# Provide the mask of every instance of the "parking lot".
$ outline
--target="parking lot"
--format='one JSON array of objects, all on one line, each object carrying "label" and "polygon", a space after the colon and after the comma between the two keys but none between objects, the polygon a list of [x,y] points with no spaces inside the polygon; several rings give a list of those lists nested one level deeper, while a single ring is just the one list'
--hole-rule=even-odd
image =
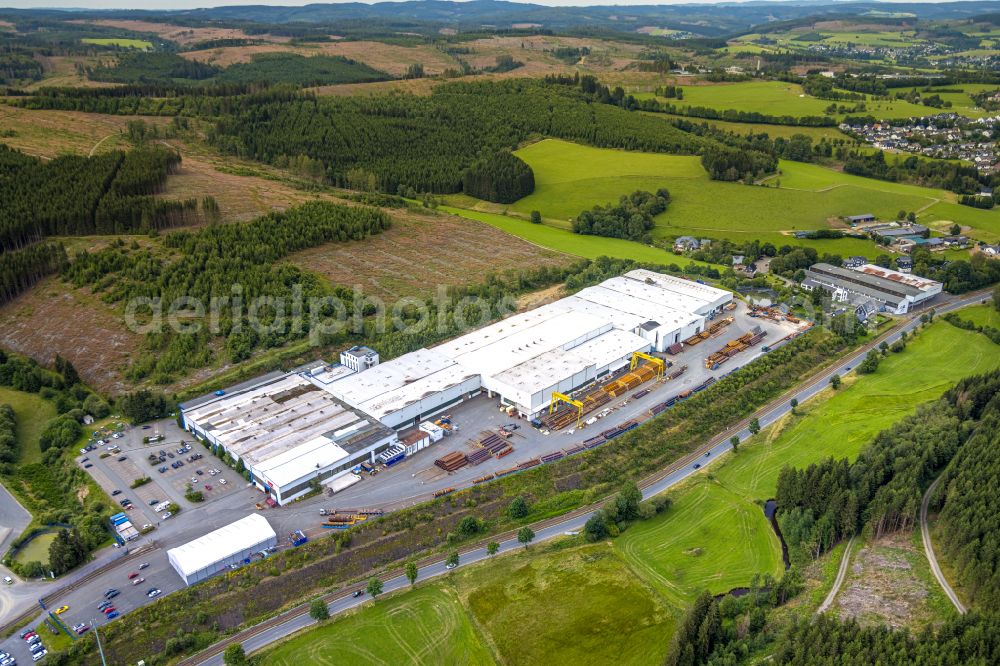
[{"label": "parking lot", "polygon": [[[92,440],[95,449],[80,455],[77,460],[107,492],[120,504],[127,500],[131,501],[131,506],[126,505],[126,512],[134,526],[140,530],[147,526],[158,527],[164,520],[165,511],[155,512],[152,507],[163,502],[175,503],[187,512],[195,512],[204,505],[236,492],[245,486],[244,480],[203,447],[195,442],[171,422],[159,422],[154,425],[135,428],[125,427],[116,433],[100,432]],[[189,486],[203,495],[204,502],[192,502],[184,497]],[[134,482],[147,476],[150,481],[136,488],[131,487]],[[147,438],[157,441],[143,441]]]}]

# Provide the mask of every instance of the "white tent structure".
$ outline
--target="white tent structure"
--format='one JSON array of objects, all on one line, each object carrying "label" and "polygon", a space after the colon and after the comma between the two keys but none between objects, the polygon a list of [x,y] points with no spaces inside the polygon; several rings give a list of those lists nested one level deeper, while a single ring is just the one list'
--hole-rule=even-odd
[{"label": "white tent structure", "polygon": [[168,560],[188,586],[206,579],[228,568],[230,564],[239,564],[255,553],[277,544],[277,535],[264,517],[258,514],[252,514],[240,520],[218,529],[181,546],[168,550]]}]

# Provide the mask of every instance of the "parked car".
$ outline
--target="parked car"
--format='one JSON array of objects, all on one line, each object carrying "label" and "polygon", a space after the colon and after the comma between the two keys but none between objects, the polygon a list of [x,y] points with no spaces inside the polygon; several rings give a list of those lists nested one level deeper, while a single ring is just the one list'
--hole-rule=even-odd
[{"label": "parked car", "polygon": [[84,465],[84,469],[88,469],[93,467],[93,464],[89,463],[88,463]]},{"label": "parked car", "polygon": [[106,615],[106,620],[110,621],[118,617],[119,617],[120,613],[116,610],[115,610],[107,614]]},{"label": "parked car", "polygon": [[227,481],[224,479],[220,479],[219,482],[219,484],[224,485],[226,485]]},{"label": "parked car", "polygon": [[148,523],[146,523],[139,529],[142,531],[144,531],[153,527],[153,525]]},{"label": "parked car", "polygon": [[197,484],[199,481],[200,480],[196,477],[198,476],[194,476],[190,478],[190,482],[193,484]]},{"label": "parked car", "polygon": [[91,628],[85,623],[79,623],[72,627],[73,631],[78,635],[81,635]]},{"label": "parked car", "polygon": [[129,580],[133,580],[138,577],[140,576],[140,574],[136,572],[132,572],[128,574],[128,578]]},{"label": "parked car", "polygon": [[212,486],[208,484],[207,483],[204,487],[204,488],[206,491],[210,491],[212,490]]},{"label": "parked car", "polygon": [[89,461],[89,457],[83,457],[80,462],[87,462]]},{"label": "parked car", "polygon": [[4,584],[8,585],[12,585],[14,582],[13,578],[9,576],[4,576],[3,580]]},{"label": "parked car", "polygon": [[149,562],[142,562],[138,567],[139,571],[147,568],[151,565],[150,564]]},{"label": "parked car", "polygon": [[117,589],[111,588],[105,592],[104,597],[107,599],[111,599],[119,595],[121,593]]},{"label": "parked car", "polygon": [[159,503],[159,500],[157,499],[152,499],[148,501],[148,505],[150,506],[154,506]]},{"label": "parked car", "polygon": [[175,457],[173,453],[169,452],[167,452],[166,455],[167,457],[172,459]]},{"label": "parked car", "polygon": [[27,640],[36,635],[35,631],[30,630],[26,630],[20,634],[20,636],[23,640]]},{"label": "parked car", "polygon": [[200,470],[196,470],[196,474],[199,476],[201,476],[204,474],[203,470],[199,469]]},{"label": "parked car", "polygon": [[162,474],[166,472],[167,471],[167,467],[165,466],[163,466],[158,469],[158,472]]},{"label": "parked car", "polygon": [[169,519],[173,514],[169,511],[162,514],[161,519],[164,520]]},{"label": "parked car", "polygon": [[147,424],[142,426],[142,429],[146,430],[151,428],[151,426]]},{"label": "parked car", "polygon": [[147,597],[152,598],[153,598],[161,594],[161,590],[158,588],[151,588],[147,593]]},{"label": "parked car", "polygon": [[138,585],[146,581],[145,580],[142,576],[139,577],[132,580],[132,584],[133,586]]},{"label": "parked car", "polygon": [[42,650],[32,655],[32,660],[36,662],[40,660],[46,656],[47,652],[46,650],[42,649]]},{"label": "parked car", "polygon": [[113,605],[112,602],[106,600],[106,601],[100,603],[97,607],[98,611],[102,612],[107,608]]},{"label": "parked car", "polygon": [[57,615],[59,615],[69,610],[69,606],[67,605],[63,605],[52,611]]},{"label": "parked car", "polygon": [[114,496],[120,495],[122,492],[120,489],[116,489],[112,491],[111,495]]},{"label": "parked car", "polygon": [[104,609],[102,612],[107,616],[109,613],[116,612],[116,608],[112,605]]},{"label": "parked car", "polygon": [[118,462],[122,462],[127,460],[127,456],[123,455],[121,457],[120,455],[117,459]]}]

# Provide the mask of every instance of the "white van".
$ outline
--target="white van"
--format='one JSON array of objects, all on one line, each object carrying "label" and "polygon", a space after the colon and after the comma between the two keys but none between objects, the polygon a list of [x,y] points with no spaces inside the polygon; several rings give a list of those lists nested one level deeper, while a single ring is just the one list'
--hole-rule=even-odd
[{"label": "white van", "polygon": [[159,513],[167,509],[171,502],[169,501],[164,501],[154,506],[154,512]]}]

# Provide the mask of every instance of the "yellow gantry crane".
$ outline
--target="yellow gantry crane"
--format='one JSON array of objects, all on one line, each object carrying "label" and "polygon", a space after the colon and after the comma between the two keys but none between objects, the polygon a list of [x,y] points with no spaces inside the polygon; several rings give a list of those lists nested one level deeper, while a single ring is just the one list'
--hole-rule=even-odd
[{"label": "yellow gantry crane", "polygon": [[640,359],[645,360],[656,367],[656,379],[661,378],[665,372],[665,363],[663,360],[645,353],[636,351],[632,356],[630,366],[630,371],[634,371],[639,365]]},{"label": "yellow gantry crane", "polygon": [[574,399],[564,394],[557,392],[553,392],[552,394],[549,413],[552,414],[557,408],[559,403],[565,403],[577,409],[577,426],[578,428],[582,420],[584,406],[582,402]]}]

